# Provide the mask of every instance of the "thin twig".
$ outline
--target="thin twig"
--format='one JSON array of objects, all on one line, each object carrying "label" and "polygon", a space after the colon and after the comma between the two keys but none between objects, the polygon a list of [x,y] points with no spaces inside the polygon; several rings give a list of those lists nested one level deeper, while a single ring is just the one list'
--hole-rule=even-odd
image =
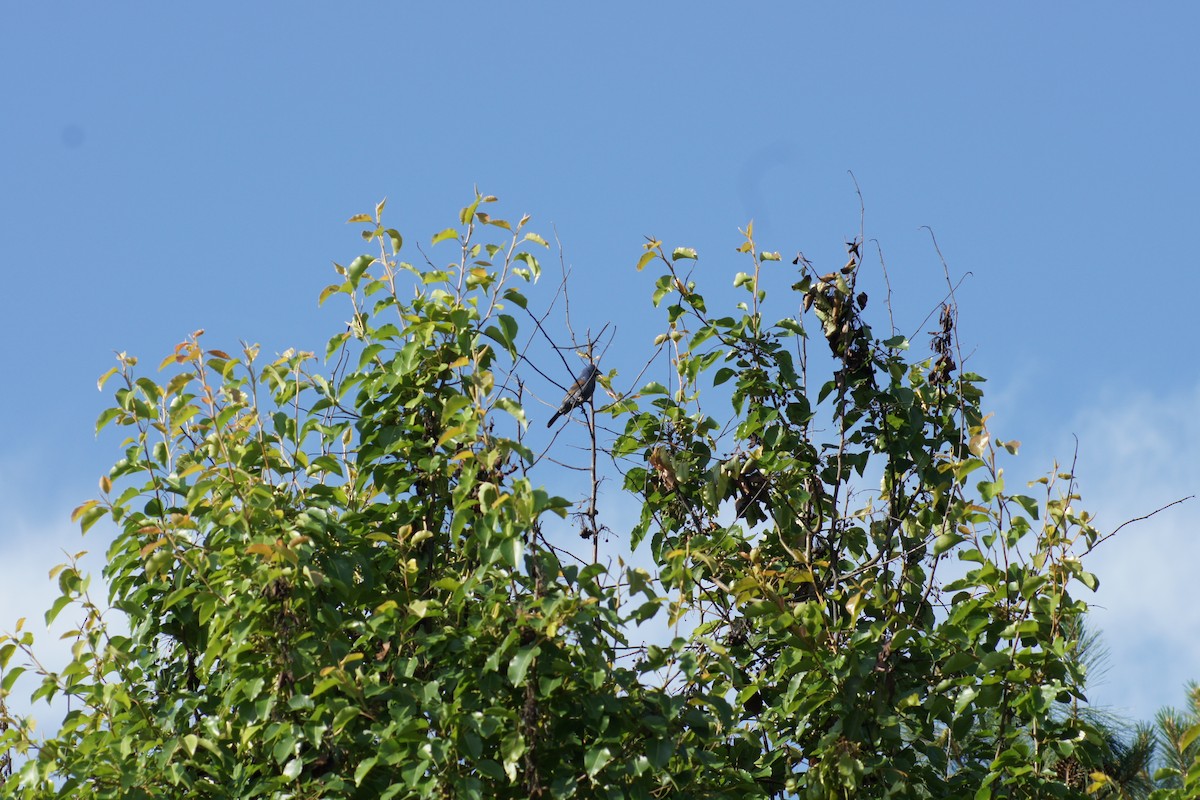
[{"label": "thin twig", "polygon": [[887,309],[892,336],[896,336],[898,330],[895,324],[893,309],[893,293],[882,250],[878,239],[873,238],[871,241],[876,244],[877,252],[879,258],[886,289],[886,298],[885,302]]},{"label": "thin twig", "polygon": [[1091,552],[1100,544],[1116,535],[1122,529],[1128,525],[1148,519],[1169,508],[1182,503],[1190,499],[1194,499],[1195,495],[1190,495],[1178,499],[1142,516],[1125,521],[1110,533],[1102,537],[1092,544],[1084,551],[1084,555]]}]

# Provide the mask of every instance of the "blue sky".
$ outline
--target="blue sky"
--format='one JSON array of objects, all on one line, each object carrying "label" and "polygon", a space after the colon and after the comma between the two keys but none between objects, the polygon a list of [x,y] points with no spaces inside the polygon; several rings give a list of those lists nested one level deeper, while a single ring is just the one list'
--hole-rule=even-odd
[{"label": "blue sky", "polygon": [[[119,349],[141,356],[148,368],[195,328],[216,348],[259,341],[266,352],[319,347],[347,315],[341,307],[316,308],[315,296],[363,246],[346,219],[388,196],[387,219],[411,241],[429,241],[479,189],[500,196],[504,214],[532,213],[537,231],[560,236],[572,273],[577,323],[618,329],[608,367],[628,372],[645,360],[652,331],[631,295],[645,293],[648,279],[632,270],[646,235],[698,248],[710,295],[739,269],[737,229],[752,219],[761,245],[835,266],[860,224],[852,170],[865,199],[867,234],[884,248],[901,330],[912,333],[945,292],[942,268],[924,226],[932,227],[954,277],[970,273],[958,294],[969,367],[986,375],[999,435],[1025,441],[1021,469],[1037,475],[1054,457],[1070,462],[1077,434],[1084,500],[1108,529],[1200,488],[1200,387],[1193,305],[1200,283],[1191,237],[1200,214],[1197,58],[1193,52],[1200,6],[1184,3],[949,4],[647,3],[404,6],[397,4],[30,5],[0,4],[0,292],[7,377],[0,401],[0,623],[46,608],[42,577],[64,550],[102,549],[66,520],[118,454],[113,439],[93,437],[93,422],[107,400],[94,386]],[[1200,612],[1189,592],[1199,554],[1192,501],[1125,531],[1097,553],[1099,622],[1112,652],[1112,669],[1092,698],[1146,718],[1161,704],[1181,702],[1183,681],[1200,677]]]}]

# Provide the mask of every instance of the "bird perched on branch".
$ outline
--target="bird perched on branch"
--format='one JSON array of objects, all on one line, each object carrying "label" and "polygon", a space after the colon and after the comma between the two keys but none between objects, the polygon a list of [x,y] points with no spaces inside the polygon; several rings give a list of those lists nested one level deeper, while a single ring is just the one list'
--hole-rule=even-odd
[{"label": "bird perched on branch", "polygon": [[548,428],[561,416],[582,405],[592,397],[599,372],[594,364],[589,364],[583,371],[567,391],[558,410],[547,423]]}]

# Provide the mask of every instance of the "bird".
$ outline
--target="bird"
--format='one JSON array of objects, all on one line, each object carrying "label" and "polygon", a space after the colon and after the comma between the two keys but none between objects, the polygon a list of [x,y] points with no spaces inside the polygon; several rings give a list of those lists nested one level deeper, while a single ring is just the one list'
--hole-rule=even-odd
[{"label": "bird", "polygon": [[592,397],[599,372],[595,364],[589,364],[583,371],[567,391],[559,408],[547,423],[548,429],[561,416],[582,405]]}]

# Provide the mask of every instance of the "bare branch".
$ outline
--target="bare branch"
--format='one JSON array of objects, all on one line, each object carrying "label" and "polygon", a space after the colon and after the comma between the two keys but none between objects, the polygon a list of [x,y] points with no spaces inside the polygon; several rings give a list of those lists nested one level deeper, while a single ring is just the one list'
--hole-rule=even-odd
[{"label": "bare branch", "polygon": [[1194,499],[1195,495],[1190,495],[1178,499],[1144,515],[1130,519],[1122,523],[1110,533],[1100,538],[1092,544],[1084,551],[1083,556],[1091,552],[1102,543],[1113,537],[1121,530],[1125,527],[1133,523],[1143,521],[1150,518],[1167,509],[1191,499]]}]

